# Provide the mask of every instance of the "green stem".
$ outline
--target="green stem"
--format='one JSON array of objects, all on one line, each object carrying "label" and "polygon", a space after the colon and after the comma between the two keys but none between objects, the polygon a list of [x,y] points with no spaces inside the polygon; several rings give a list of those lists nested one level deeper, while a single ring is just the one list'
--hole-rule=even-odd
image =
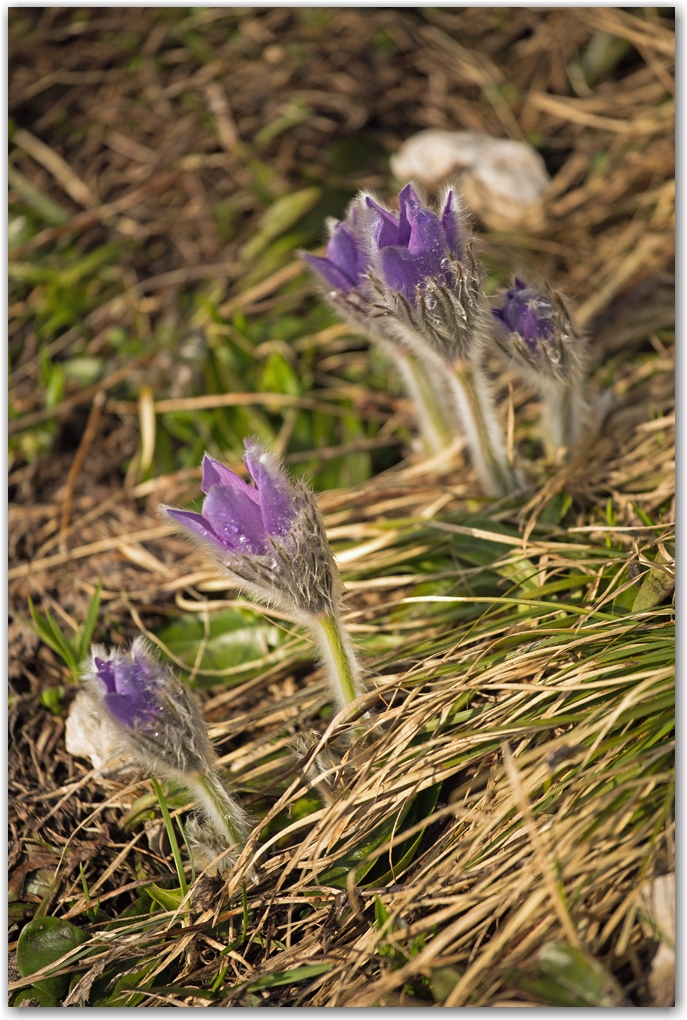
[{"label": "green stem", "polygon": [[520,488],[517,477],[508,461],[505,442],[488,383],[477,360],[458,361],[453,365],[449,375],[474,465],[485,493],[492,496],[504,496]]},{"label": "green stem", "polygon": [[351,640],[337,616],[321,614],[312,618],[312,627],[323,659],[327,668],[331,688],[338,707],[342,708],[355,700],[363,691],[359,668]]},{"label": "green stem", "polygon": [[190,790],[215,830],[226,837],[228,845],[243,845],[250,829],[243,810],[226,791],[215,773],[207,772],[188,779],[187,783]]},{"label": "green stem", "polygon": [[177,871],[182,897],[186,896],[188,889],[180,851],[178,843],[171,818],[162,789],[158,781],[153,777],[152,782],[160,807],[175,864]]},{"label": "green stem", "polygon": [[455,431],[451,423],[446,400],[442,392],[445,384],[443,379],[432,380],[422,362],[410,352],[405,352],[396,347],[388,345],[394,361],[403,379],[405,387],[415,406],[417,423],[426,455],[432,457],[440,455],[451,446],[455,438]]}]

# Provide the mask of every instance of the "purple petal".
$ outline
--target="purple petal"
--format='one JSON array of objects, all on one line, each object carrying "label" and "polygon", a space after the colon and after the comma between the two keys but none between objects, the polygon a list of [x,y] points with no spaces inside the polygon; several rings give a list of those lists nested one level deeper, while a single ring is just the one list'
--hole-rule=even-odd
[{"label": "purple petal", "polygon": [[314,271],[332,288],[348,293],[355,288],[355,280],[350,279],[347,275],[332,262],[327,259],[304,252],[303,257]]},{"label": "purple petal", "polygon": [[542,298],[528,303],[522,316],[519,330],[524,339],[529,342],[548,338],[553,334],[554,326],[552,319],[553,309],[549,302]]},{"label": "purple petal", "polygon": [[205,453],[202,464],[202,472],[201,490],[204,494],[208,494],[211,487],[219,485],[246,493],[257,503],[258,495],[254,488],[246,483],[237,475],[225,466]]},{"label": "purple petal", "polygon": [[367,207],[375,211],[375,238],[377,246],[380,250],[390,245],[398,244],[399,220],[391,213],[385,209],[368,196],[366,200]]},{"label": "purple petal", "polygon": [[257,440],[244,440],[245,452],[244,460],[255,482],[259,496],[265,530],[272,535],[280,536],[286,533],[290,527],[294,512],[293,497],[291,487],[288,478],[280,469],[277,463]]},{"label": "purple petal", "polygon": [[116,689],[114,666],[113,660],[105,660],[95,657],[94,662],[96,669],[97,676],[104,685],[108,693],[115,693]]},{"label": "purple petal", "polygon": [[360,256],[358,246],[354,237],[342,224],[337,224],[334,228],[326,250],[327,260],[335,265],[347,277],[356,285],[360,282]]},{"label": "purple petal", "polygon": [[203,517],[209,524],[217,538],[226,549],[237,552],[262,553],[266,552],[265,528],[259,507],[252,498],[245,493],[225,486],[214,486],[203,503]]},{"label": "purple petal", "polygon": [[142,682],[152,681],[157,663],[148,656],[140,653],[140,652],[132,652],[133,663],[135,664],[134,669],[138,671],[139,677],[143,678]]},{"label": "purple petal", "polygon": [[442,270],[441,262],[448,254],[445,242],[443,229],[437,216],[429,210],[421,209],[410,209],[409,214],[411,225],[411,234],[408,246],[408,250],[414,255],[422,256],[427,269],[427,275],[437,276]]},{"label": "purple petal", "polygon": [[106,694],[103,699],[103,703],[106,709],[116,722],[125,728],[143,730],[154,726],[157,718],[154,704],[149,704],[141,700],[133,700],[125,695],[115,694]]},{"label": "purple petal", "polygon": [[444,207],[441,216],[441,224],[443,228],[448,247],[452,255],[459,257],[461,253],[460,229],[459,225],[458,212],[455,206],[455,196],[453,190],[450,190],[447,195]]},{"label": "purple petal", "polygon": [[108,660],[94,659],[98,677],[105,684],[107,691],[103,698],[104,706],[116,722],[129,729],[141,728],[141,724],[150,725],[165,711],[160,703],[159,692],[151,662],[148,657],[140,656],[133,660],[128,656],[116,656]]},{"label": "purple petal", "polygon": [[176,522],[180,524],[191,532],[197,537],[210,542],[221,549],[226,548],[221,539],[216,535],[208,521],[202,515],[190,511],[186,511],[167,508],[166,513]]},{"label": "purple petal", "polygon": [[424,260],[421,256],[415,256],[406,248],[394,246],[385,248],[380,253],[380,257],[382,272],[387,285],[390,289],[402,292],[409,299],[414,299],[416,286],[427,276]]},{"label": "purple petal", "polygon": [[398,235],[396,243],[399,245],[408,245],[411,233],[411,221],[410,216],[411,210],[418,210],[423,208],[422,204],[412,184],[407,184],[399,194],[399,200],[400,218]]},{"label": "purple petal", "polygon": [[549,299],[537,293],[520,280],[516,278],[514,287],[506,293],[506,299],[503,309],[493,309],[493,314],[503,322],[510,331],[516,333],[533,347],[539,341],[547,339],[552,336],[555,328],[553,320],[554,309]]},{"label": "purple petal", "polygon": [[288,533],[292,523],[295,511],[293,497],[289,482],[285,475],[272,464],[269,457],[263,457],[258,462],[256,466],[257,475],[256,482],[259,494],[263,522],[266,531],[273,536],[281,537]]},{"label": "purple petal", "polygon": [[155,688],[154,672],[149,661],[145,661],[142,657],[131,661],[127,658],[118,657],[113,660],[115,680],[116,693],[126,695],[143,701],[147,700]]}]

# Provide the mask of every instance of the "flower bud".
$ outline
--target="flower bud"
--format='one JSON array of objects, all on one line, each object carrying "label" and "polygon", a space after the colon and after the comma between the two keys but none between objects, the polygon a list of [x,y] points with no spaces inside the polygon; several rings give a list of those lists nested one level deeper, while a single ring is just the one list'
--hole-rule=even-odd
[{"label": "flower bud", "polygon": [[212,851],[210,859],[222,852],[225,868],[233,864],[250,830],[250,820],[238,803],[224,789],[216,770],[216,758],[198,707],[187,689],[183,687],[170,668],[159,662],[143,638],[137,637],[128,653],[93,646],[90,660],[84,673],[84,682],[95,714],[99,715],[101,708],[109,729],[119,738],[122,752],[129,754],[154,776],[170,779],[185,787],[197,801],[201,817],[191,822],[196,837],[192,844],[208,842]]},{"label": "flower bud", "polygon": [[587,340],[576,331],[560,298],[552,292],[548,295],[542,294],[515,277],[514,286],[506,292],[504,307],[491,310],[498,323],[496,341],[501,350],[515,361],[518,367],[540,384],[546,380],[571,384],[580,380],[585,373],[587,358]]},{"label": "flower bud", "polygon": [[313,495],[302,482],[291,481],[281,469],[276,459],[255,440],[247,440],[244,460],[255,486],[250,486],[223,465],[206,455],[203,462],[202,491],[206,494],[201,513],[166,508],[166,513],[192,537],[198,541],[237,585],[262,603],[278,608],[310,629],[320,649],[336,701],[342,707],[354,701],[364,690],[353,645],[340,620],[343,586],[327,540],[322,519]]},{"label": "flower bud", "polygon": [[199,540],[237,585],[263,602],[298,616],[332,611],[341,594],[341,583],[326,537],[322,520],[313,495],[302,482],[290,480],[281,469],[276,459],[255,440],[246,441],[245,462],[254,483],[251,487],[227,468],[207,455],[204,459],[201,489],[206,494],[201,513],[166,508],[166,513],[192,537]]},{"label": "flower bud", "polygon": [[215,756],[197,705],[169,667],[159,662],[142,637],[134,639],[130,654],[94,646],[84,679],[92,701],[104,709],[107,721],[120,738],[123,748],[153,773],[184,783],[190,773],[204,772],[214,767]]}]

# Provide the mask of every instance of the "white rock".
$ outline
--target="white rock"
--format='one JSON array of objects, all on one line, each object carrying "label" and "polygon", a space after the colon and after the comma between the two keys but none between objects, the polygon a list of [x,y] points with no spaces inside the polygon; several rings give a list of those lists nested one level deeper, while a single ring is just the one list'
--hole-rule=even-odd
[{"label": "white rock", "polygon": [[675,998],[675,874],[671,873],[656,878],[642,890],[642,902],[644,913],[649,922],[652,934],[660,939],[659,948],[652,961],[649,979],[649,989],[654,1006],[660,1007],[673,1006]]},{"label": "white rock", "polygon": [[105,719],[94,712],[92,700],[85,691],[80,691],[72,702],[66,722],[65,737],[66,752],[76,757],[90,759],[94,768],[98,769],[107,763],[108,771],[118,769],[132,762],[128,756],[119,753],[119,746],[116,735]]},{"label": "white rock", "polygon": [[454,132],[430,129],[422,131],[408,139],[391,158],[391,170],[399,181],[417,180],[431,190],[450,180],[458,181],[466,206],[491,229],[502,230],[523,228],[536,229],[542,226],[545,218],[543,196],[551,181],[542,158],[529,143],[494,137],[479,132],[463,131]]}]

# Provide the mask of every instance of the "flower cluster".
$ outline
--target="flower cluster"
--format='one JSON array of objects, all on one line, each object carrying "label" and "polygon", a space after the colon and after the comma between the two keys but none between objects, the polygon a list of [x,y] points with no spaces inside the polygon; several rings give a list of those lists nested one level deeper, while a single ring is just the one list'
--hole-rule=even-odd
[{"label": "flower cluster", "polygon": [[424,367],[424,378],[408,386],[418,406],[419,423],[431,423],[436,407],[443,409],[442,417],[452,431],[464,434],[483,489],[488,495],[505,495],[519,487],[519,480],[508,461],[504,433],[495,410],[491,387],[481,364],[491,329],[491,318],[482,283],[484,277],[456,190],[448,188],[435,210],[424,203],[411,183],[400,191],[398,215],[364,192],[354,200],[344,224],[330,222],[330,238],[325,258],[305,257],[325,285],[336,288],[326,294],[331,303],[358,326],[415,355]]},{"label": "flower cluster", "polygon": [[[423,368],[410,375],[406,364],[395,358],[417,407],[422,432],[430,432],[435,408],[442,408],[443,421],[464,434],[484,493],[503,496],[522,487],[521,475],[508,460],[504,433],[495,404],[493,388],[483,361],[490,347],[508,356],[513,365],[546,394],[550,405],[544,411],[544,431],[553,447],[569,445],[579,437],[587,405],[582,389],[587,365],[587,347],[558,295],[541,294],[517,278],[502,307],[490,309],[483,288],[484,275],[456,189],[449,187],[434,208],[423,201],[413,184],[408,184],[398,195],[398,214],[364,191],[354,199],[344,222],[329,220],[329,238],[325,258],[304,254],[334,307],[373,339],[381,339],[417,356]],[[440,444],[447,430],[433,429]],[[560,387],[555,398],[550,384]],[[555,411],[556,399],[563,410]]]},{"label": "flower cluster", "polygon": [[[540,292],[516,277],[501,306],[490,309],[483,291],[483,274],[454,188],[447,189],[438,205],[431,209],[410,184],[400,192],[397,214],[366,192],[355,198],[344,222],[330,220],[326,257],[303,254],[335,307],[373,339],[391,347],[421,408],[420,419],[439,445],[446,440],[433,416],[438,410],[463,429],[484,492],[506,496],[521,485],[506,448],[484,356],[491,344],[541,388],[544,420],[553,449],[577,440],[587,408],[584,386],[588,344],[575,328],[560,296]],[[337,708],[344,710],[364,694],[360,665],[342,619],[343,587],[314,495],[303,482],[291,480],[268,449],[254,438],[244,443],[249,483],[208,454],[203,459],[201,488],[204,498],[201,511],[165,507],[168,518],[207,553],[236,587],[307,628],[316,642]],[[127,653],[94,647],[83,676],[94,712],[118,738],[121,748],[151,772],[183,784],[197,800],[202,820],[189,826],[197,859],[204,864],[243,845],[249,830],[248,818],[225,789],[219,777],[215,755],[198,708],[188,690],[139,637]]]}]

